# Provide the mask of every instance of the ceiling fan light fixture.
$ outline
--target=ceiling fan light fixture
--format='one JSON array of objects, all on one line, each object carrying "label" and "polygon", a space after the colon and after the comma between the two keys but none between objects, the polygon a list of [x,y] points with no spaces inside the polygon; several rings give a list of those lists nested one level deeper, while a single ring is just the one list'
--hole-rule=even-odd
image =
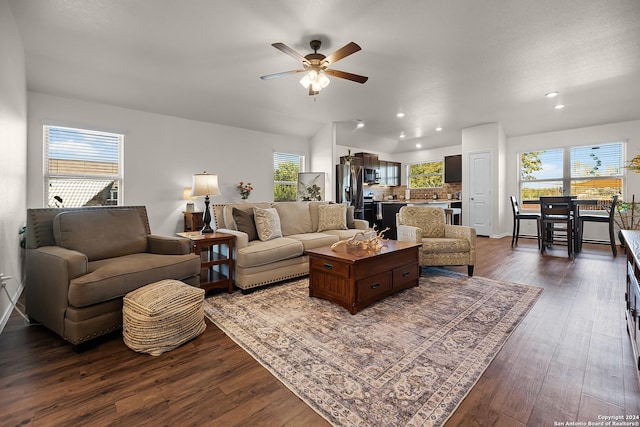
[{"label": "ceiling fan light fixture", "polygon": [[306,73],[299,82],[304,88],[308,88],[312,83],[311,79],[309,78],[309,74],[311,73]]},{"label": "ceiling fan light fixture", "polygon": [[321,88],[325,88],[326,87],[330,84],[330,80],[325,73],[321,71],[318,76],[318,82]]},{"label": "ceiling fan light fixture", "polygon": [[336,62],[361,50],[360,46],[353,42],[349,43],[328,56],[318,53],[322,42],[318,40],[312,40],[309,45],[314,52],[304,56],[300,54],[283,43],[273,43],[272,46],[302,63],[303,69],[293,70],[261,76],[262,81],[300,73],[305,73],[304,77],[299,81],[302,86],[309,91],[309,95],[317,95],[319,91],[329,85],[330,80],[327,74],[333,77],[344,79],[363,84],[369,79],[365,76],[327,68]]},{"label": "ceiling fan light fixture", "polygon": [[300,80],[300,84],[307,89],[311,86],[311,91],[318,92],[329,85],[330,80],[327,76],[323,71],[319,71],[312,69]]}]

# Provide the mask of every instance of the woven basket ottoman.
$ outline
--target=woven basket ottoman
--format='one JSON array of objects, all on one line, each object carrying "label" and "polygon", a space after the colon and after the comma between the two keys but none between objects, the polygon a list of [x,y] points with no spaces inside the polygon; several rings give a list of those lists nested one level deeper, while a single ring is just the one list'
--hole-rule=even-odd
[{"label": "woven basket ottoman", "polygon": [[134,351],[146,353],[156,356],[173,349],[201,334],[205,329],[203,301],[205,292],[203,289],[191,286],[176,280],[163,280],[145,286],[126,294],[123,300],[123,339],[126,345]]}]

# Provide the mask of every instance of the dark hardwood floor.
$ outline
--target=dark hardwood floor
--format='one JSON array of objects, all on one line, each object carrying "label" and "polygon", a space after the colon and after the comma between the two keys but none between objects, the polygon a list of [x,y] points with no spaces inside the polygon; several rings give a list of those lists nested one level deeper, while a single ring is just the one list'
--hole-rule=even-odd
[{"label": "dark hardwood floor", "polygon": [[[179,348],[158,357],[135,353],[127,348],[119,335],[111,336],[92,349],[79,354],[55,335],[37,325],[27,326],[15,312],[0,336],[0,425],[60,426],[65,425],[122,425],[307,426],[328,426],[325,421],[208,321],[203,335]],[[521,239],[518,248],[510,248],[511,237],[500,239],[479,238],[478,257],[474,275],[544,287],[545,291],[535,306],[515,331],[481,378],[448,422],[446,426],[553,426],[570,421],[595,422],[608,415],[640,415],[640,389],[624,318],[625,256],[612,257],[610,247],[603,245],[585,245],[575,260],[568,259],[564,248],[553,249],[541,257],[533,240]],[[465,274],[467,268],[451,268]]]}]

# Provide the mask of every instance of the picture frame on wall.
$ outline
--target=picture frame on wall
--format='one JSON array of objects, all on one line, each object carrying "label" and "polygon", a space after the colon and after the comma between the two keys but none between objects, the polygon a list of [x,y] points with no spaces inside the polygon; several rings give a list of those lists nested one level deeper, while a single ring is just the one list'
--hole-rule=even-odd
[{"label": "picture frame on wall", "polygon": [[303,173],[298,173],[297,200],[300,201],[323,201],[325,192],[325,172],[305,172]]}]

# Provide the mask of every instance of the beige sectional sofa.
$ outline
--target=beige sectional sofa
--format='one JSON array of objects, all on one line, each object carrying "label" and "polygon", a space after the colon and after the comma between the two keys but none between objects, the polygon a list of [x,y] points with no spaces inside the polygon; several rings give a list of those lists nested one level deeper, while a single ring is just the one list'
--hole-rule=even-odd
[{"label": "beige sectional sofa", "polygon": [[358,232],[368,228],[368,221],[353,218],[353,210],[345,205],[326,202],[264,202],[262,203],[219,204],[213,205],[213,214],[217,231],[236,235],[236,241],[234,257],[235,271],[235,285],[244,291],[267,284],[305,275],[309,272],[308,256],[304,255],[304,250],[330,245],[341,240],[348,239]]}]

